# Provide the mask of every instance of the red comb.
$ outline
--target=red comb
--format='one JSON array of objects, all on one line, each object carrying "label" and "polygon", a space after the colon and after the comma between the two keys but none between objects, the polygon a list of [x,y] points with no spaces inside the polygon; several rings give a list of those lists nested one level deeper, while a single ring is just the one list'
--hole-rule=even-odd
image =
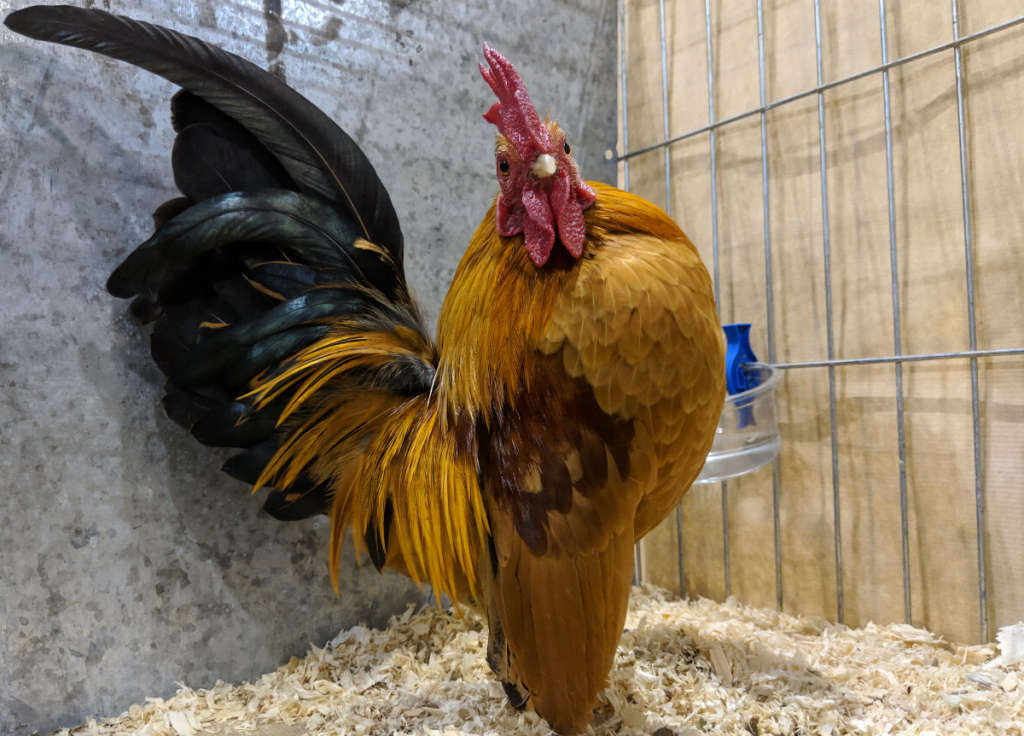
[{"label": "red comb", "polygon": [[489,122],[497,126],[501,134],[510,139],[521,156],[526,157],[535,150],[547,151],[552,145],[547,128],[542,123],[531,101],[522,79],[510,61],[484,43],[483,54],[490,68],[479,64],[480,72],[499,99],[483,116]]}]

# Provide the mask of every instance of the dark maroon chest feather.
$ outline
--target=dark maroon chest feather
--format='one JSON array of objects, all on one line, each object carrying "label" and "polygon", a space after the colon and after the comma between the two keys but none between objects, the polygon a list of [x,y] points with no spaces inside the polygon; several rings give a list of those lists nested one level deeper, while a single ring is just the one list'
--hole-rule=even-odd
[{"label": "dark maroon chest feather", "polygon": [[560,355],[537,357],[528,388],[492,415],[488,428],[482,420],[477,423],[479,455],[484,488],[501,510],[509,514],[518,533],[534,554],[543,555],[549,548],[549,513],[568,514],[573,508],[574,491],[588,500],[605,487],[609,478],[609,457],[619,478],[627,476],[630,468],[629,452],[634,434],[633,422],[609,415],[601,410],[590,386],[583,380],[565,376]]}]

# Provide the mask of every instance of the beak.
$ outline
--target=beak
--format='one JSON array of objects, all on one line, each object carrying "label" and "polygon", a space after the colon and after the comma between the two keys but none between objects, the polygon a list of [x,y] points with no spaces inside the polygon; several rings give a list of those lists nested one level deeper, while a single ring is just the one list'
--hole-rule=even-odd
[{"label": "beak", "polygon": [[553,156],[545,153],[538,156],[531,168],[531,172],[536,178],[541,179],[546,178],[554,174],[557,170],[557,163]]}]

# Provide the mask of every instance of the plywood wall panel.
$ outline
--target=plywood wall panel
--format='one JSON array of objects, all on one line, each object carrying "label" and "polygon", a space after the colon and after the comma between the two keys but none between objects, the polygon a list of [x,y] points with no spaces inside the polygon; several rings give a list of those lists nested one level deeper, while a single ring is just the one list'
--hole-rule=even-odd
[{"label": "plywood wall panel", "polygon": [[779,406],[779,428],[785,443],[778,459],[780,491],[781,551],[784,609],[806,615],[836,617],[836,595],[834,513],[827,370],[822,368],[786,372],[782,388],[788,400]]},{"label": "plywood wall panel", "polygon": [[1024,451],[1021,446],[1024,435],[1024,357],[979,360],[980,371],[984,477],[985,523],[988,568],[989,609],[992,620],[992,631],[1024,619],[1024,492]]},{"label": "plywood wall panel", "polygon": [[768,117],[769,207],[772,248],[772,276],[776,362],[791,362],[817,360],[827,353],[827,335],[819,131],[817,97],[812,97],[770,112]]},{"label": "plywood wall panel", "polygon": [[770,464],[752,473],[728,481],[728,517],[730,548],[730,572],[732,593],[740,600],[760,607],[776,608],[776,589],[771,468]]},{"label": "plywood wall panel", "polygon": [[889,365],[869,365],[842,368],[836,371],[839,467],[842,520],[842,551],[844,562],[844,593],[847,623],[857,625],[872,621],[902,621],[904,617],[897,425],[894,391],[893,367]]},{"label": "plywood wall panel", "polygon": [[627,82],[629,141],[630,149],[636,149],[663,140],[663,109],[659,16],[659,6],[657,0],[641,0],[628,3],[626,12],[627,62],[628,77]]},{"label": "plywood wall panel", "polygon": [[760,123],[755,117],[720,130],[717,136],[720,283],[719,313],[723,323],[742,321],[753,323],[752,341],[764,351],[767,341],[765,333],[766,315],[765,299],[763,219],[761,173]]},{"label": "plywood wall panel", "polygon": [[678,0],[665,3],[665,22],[668,33],[666,43],[669,90],[673,91],[669,122],[670,136],[705,126],[708,120],[706,41],[703,0]]},{"label": "plywood wall panel", "polygon": [[908,504],[911,545],[913,622],[960,641],[973,639],[978,631],[976,529],[973,486],[974,478],[970,389],[968,362],[964,360],[908,364],[904,366],[904,385],[906,421]]},{"label": "plywood wall panel", "polygon": [[1019,3],[1014,0],[959,0],[959,8],[961,28],[961,36],[977,32],[1008,21],[1022,14],[1022,10]]},{"label": "plywood wall panel", "polygon": [[678,568],[678,554],[676,518],[674,512],[643,539],[640,544],[642,550],[644,579],[678,595],[680,591]]},{"label": "plywood wall panel", "polygon": [[693,486],[684,498],[682,505],[683,537],[683,553],[686,589],[688,595],[710,597],[717,600],[724,600],[726,596],[720,485],[716,484],[702,484]]},{"label": "plywood wall panel", "polygon": [[[713,60],[712,65],[715,89],[717,119],[724,119],[758,106],[760,99],[756,5],[748,0],[720,0],[711,3]],[[702,11],[691,20],[696,24],[704,25],[704,15]],[[672,103],[678,103],[674,97]]]},{"label": "plywood wall panel", "polygon": [[902,351],[908,353],[950,352],[969,349],[960,164],[955,93],[955,68],[952,52],[944,52],[895,70],[891,73],[895,212],[897,231]]},{"label": "plywood wall panel", "polygon": [[673,172],[672,193],[672,214],[697,248],[710,273],[713,269],[713,236],[710,167],[708,163],[710,154],[709,135],[706,133],[672,145],[670,164]]},{"label": "plywood wall panel", "polygon": [[835,341],[835,350],[837,358],[856,358],[893,354],[891,275],[884,121],[884,98],[880,79],[872,76],[826,93],[826,131]]},{"label": "plywood wall panel", "polygon": [[981,348],[1014,347],[1024,345],[1024,249],[1024,149],[1021,123],[1024,118],[1024,25],[1000,35],[979,40],[965,52],[966,111],[972,205],[978,343]]}]

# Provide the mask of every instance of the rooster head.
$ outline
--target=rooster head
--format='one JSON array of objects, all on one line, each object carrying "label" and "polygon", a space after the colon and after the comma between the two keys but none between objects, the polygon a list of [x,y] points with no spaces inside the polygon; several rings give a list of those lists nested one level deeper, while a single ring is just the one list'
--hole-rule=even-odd
[{"label": "rooster head", "polygon": [[498,98],[483,118],[498,127],[495,161],[497,178],[501,189],[497,204],[497,231],[505,237],[523,234],[525,248],[533,263],[539,267],[547,262],[557,239],[573,257],[579,258],[582,254],[586,233],[583,211],[595,201],[595,191],[580,178],[571,147],[557,122],[541,120],[515,67],[499,53],[484,43],[483,49],[487,67],[480,63],[481,73]]}]

